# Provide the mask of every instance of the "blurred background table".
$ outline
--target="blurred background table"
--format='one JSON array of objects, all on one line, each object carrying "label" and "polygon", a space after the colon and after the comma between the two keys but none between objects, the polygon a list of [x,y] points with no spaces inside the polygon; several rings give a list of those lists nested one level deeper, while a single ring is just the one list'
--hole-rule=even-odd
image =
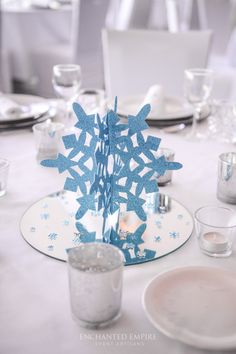
[{"label": "blurred background table", "polygon": [[[176,32],[182,32],[192,30],[205,30],[209,29],[213,31],[213,42],[209,56],[208,66],[218,69],[221,83],[235,81],[235,30],[236,6],[235,0],[150,0],[146,1],[134,0],[72,0],[70,5],[63,5],[64,0],[50,0],[48,4],[61,3],[63,4],[55,8],[41,8],[30,5],[41,1],[27,0],[2,0],[2,9],[1,13],[2,23],[1,37],[3,43],[1,57],[2,78],[0,84],[0,89],[5,92],[28,93],[33,93],[47,97],[52,96],[53,92],[51,85],[51,74],[53,65],[61,63],[76,63],[82,65],[83,77],[83,88],[93,87],[104,88],[102,57],[101,30],[103,28],[123,30],[135,29]],[[220,17],[221,26],[218,26]]]}]

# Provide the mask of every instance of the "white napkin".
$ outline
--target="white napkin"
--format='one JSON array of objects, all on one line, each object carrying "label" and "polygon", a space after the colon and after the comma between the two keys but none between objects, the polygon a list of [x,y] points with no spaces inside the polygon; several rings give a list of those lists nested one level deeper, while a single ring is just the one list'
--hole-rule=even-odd
[{"label": "white napkin", "polygon": [[150,104],[153,112],[158,113],[163,113],[165,109],[165,103],[163,87],[159,85],[154,85],[150,87],[146,95],[142,104],[142,106],[145,104]]},{"label": "white napkin", "polygon": [[59,8],[61,4],[59,1],[55,0],[31,0],[31,7],[35,8],[44,9],[55,9],[55,10]]},{"label": "white napkin", "polygon": [[47,8],[49,4],[49,0],[31,0],[31,6],[34,7],[38,7]]},{"label": "white napkin", "polygon": [[21,106],[11,99],[4,95],[0,95],[0,113],[1,119],[16,118],[20,117],[19,116],[23,111],[23,107]]}]

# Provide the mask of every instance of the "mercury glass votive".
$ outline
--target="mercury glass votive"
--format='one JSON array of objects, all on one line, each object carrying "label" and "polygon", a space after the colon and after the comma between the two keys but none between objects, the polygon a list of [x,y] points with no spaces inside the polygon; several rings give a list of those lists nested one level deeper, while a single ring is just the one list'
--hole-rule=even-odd
[{"label": "mercury glass votive", "polygon": [[83,243],[77,247],[73,248],[68,251],[69,279],[71,306],[73,318],[82,326],[94,329],[106,326],[110,324],[120,316],[122,289],[122,281],[124,257],[122,251],[110,244],[99,242]]},{"label": "mercury glass votive", "polygon": [[197,237],[198,239],[200,248],[202,252],[210,256],[217,257],[226,257],[231,255],[232,251],[232,247],[234,240],[236,236],[236,212],[230,209],[225,207],[211,206],[207,206],[198,209],[195,213],[195,221]]},{"label": "mercury glass votive", "polygon": [[[159,157],[164,156],[167,161],[174,161],[175,154],[174,151],[168,148],[159,148],[157,152],[156,157]],[[172,181],[172,177],[173,171],[171,170],[167,170],[163,176],[157,176],[158,184],[159,186],[163,186],[171,182]]]},{"label": "mercury glass votive", "polygon": [[218,165],[218,171],[217,192],[217,198],[224,202],[234,204],[236,204],[236,152],[226,152],[228,153],[224,153],[219,156]]}]

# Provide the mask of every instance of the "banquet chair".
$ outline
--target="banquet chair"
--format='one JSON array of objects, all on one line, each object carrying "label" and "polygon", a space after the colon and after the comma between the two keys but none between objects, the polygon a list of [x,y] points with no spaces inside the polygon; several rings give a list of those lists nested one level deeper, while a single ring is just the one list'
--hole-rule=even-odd
[{"label": "banquet chair", "polygon": [[1,0],[0,3],[0,92],[9,93],[12,91],[12,85],[10,77],[10,64],[9,66],[10,60],[10,56],[8,52],[3,49],[2,36],[2,17]]},{"label": "banquet chair", "polygon": [[55,95],[53,91],[51,81],[52,73],[52,69],[55,64],[63,64],[72,63],[81,65],[82,73],[82,83],[83,87],[103,87],[103,68],[102,55],[101,30],[104,26],[106,13],[109,1],[110,0],[73,0],[71,31],[71,37],[69,43],[62,43],[56,46],[47,46],[43,48],[39,48],[31,53],[32,59],[32,63],[34,63],[34,69],[39,81],[38,86],[38,94],[49,97]]},{"label": "banquet chair", "polygon": [[214,77],[214,85],[212,95],[214,98],[221,99],[226,99],[234,101],[236,100],[236,29],[234,29],[229,39],[224,55],[217,55],[213,52],[209,59],[208,67],[213,70],[215,74]]},{"label": "banquet chair", "polygon": [[108,97],[112,97],[116,95],[122,96],[145,93],[151,85],[156,84],[162,85],[166,94],[170,95],[181,96],[182,92],[184,75],[184,70],[188,68],[199,67],[206,67],[208,55],[212,35],[211,31],[192,31],[188,32],[172,33],[161,31],[135,30],[123,31],[103,30],[102,36],[104,60],[105,85]]},{"label": "banquet chair", "polygon": [[[193,0],[165,0],[166,8],[167,23],[168,29],[171,32],[176,32],[181,31],[190,30],[191,26],[191,22],[193,15],[193,8],[194,4]],[[198,7],[194,13],[195,17],[199,17],[199,14]]]},{"label": "banquet chair", "polygon": [[[236,11],[235,2],[230,0],[202,0],[205,8],[206,24],[205,28],[211,29],[214,33],[214,39],[212,45],[212,51],[214,55],[220,55],[224,54],[227,47],[227,44],[230,38],[230,35],[235,24],[234,22],[235,12]],[[220,23],[218,22],[220,18]]]},{"label": "banquet chair", "polygon": [[106,18],[106,28],[114,29],[119,30],[126,30],[130,28],[144,28],[148,27],[148,22],[150,15],[153,0],[110,0]]}]

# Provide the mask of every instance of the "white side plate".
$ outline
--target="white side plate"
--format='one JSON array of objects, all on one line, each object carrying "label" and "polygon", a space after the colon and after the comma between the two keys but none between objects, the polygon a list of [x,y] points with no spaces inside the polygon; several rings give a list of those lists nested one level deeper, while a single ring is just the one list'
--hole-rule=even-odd
[{"label": "white side plate", "polygon": [[194,266],[179,268],[160,274],[151,281],[146,288],[143,295],[143,306],[148,318],[157,329],[164,334],[172,338],[196,347],[206,349],[217,350],[232,349],[236,347],[236,274],[220,268]]}]

